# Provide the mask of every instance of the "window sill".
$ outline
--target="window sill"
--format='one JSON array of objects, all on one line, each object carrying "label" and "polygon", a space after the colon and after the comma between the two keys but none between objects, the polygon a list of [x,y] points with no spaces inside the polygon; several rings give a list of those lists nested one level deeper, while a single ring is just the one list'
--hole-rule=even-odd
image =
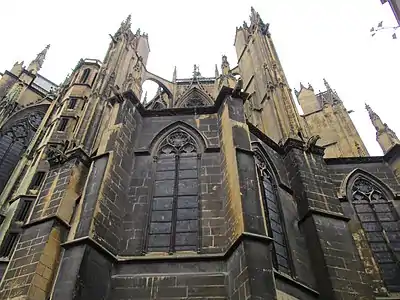
[{"label": "window sill", "polygon": [[315,296],[319,296],[319,292],[298,281],[294,278],[284,273],[278,271],[274,269],[274,272],[275,276],[283,280],[284,280],[290,284],[291,284],[300,289]]}]

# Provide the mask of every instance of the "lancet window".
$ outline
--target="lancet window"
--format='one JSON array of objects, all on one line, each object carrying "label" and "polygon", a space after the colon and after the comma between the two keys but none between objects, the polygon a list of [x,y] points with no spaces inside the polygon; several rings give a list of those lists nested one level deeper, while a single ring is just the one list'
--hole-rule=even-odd
[{"label": "lancet window", "polygon": [[199,231],[199,185],[198,181],[199,161],[199,149],[196,140],[184,129],[178,128],[167,135],[159,145],[154,161],[154,189],[152,193],[148,226],[148,233],[145,248],[145,252],[166,252],[173,253],[177,251],[199,251],[200,238]]},{"label": "lancet window", "polygon": [[381,270],[383,280],[387,286],[388,290],[394,292],[400,292],[400,265],[398,259],[400,256],[400,245],[399,241],[400,233],[400,219],[392,204],[382,189],[366,177],[358,176],[352,183],[349,190],[351,202],[365,233],[367,239],[369,243],[375,259]]},{"label": "lancet window", "polygon": [[277,186],[270,170],[262,155],[256,152],[256,164],[261,191],[265,216],[267,218],[266,222],[269,236],[273,238],[272,257],[274,268],[282,273],[291,274],[290,259],[282,211],[277,192]]}]

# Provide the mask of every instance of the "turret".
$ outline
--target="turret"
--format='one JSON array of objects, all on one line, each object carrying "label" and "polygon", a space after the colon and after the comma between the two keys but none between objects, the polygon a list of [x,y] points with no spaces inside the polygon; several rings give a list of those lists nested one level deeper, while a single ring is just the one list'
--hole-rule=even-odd
[{"label": "turret", "polygon": [[369,115],[371,121],[376,130],[376,139],[385,155],[394,145],[399,144],[400,146],[400,141],[394,131],[389,128],[387,124],[382,121],[378,114],[375,113],[369,105],[365,104],[365,107]]},{"label": "turret", "polygon": [[21,62],[16,62],[13,67],[10,71],[10,72],[16,76],[19,76],[21,74],[23,67],[24,62],[23,61]]},{"label": "turret", "polygon": [[326,79],[322,79],[326,90],[321,92],[315,93],[313,86],[309,82],[307,87],[300,82],[300,91],[295,91],[296,96],[303,111],[303,118],[309,131],[310,135],[315,136],[317,135],[321,137],[317,144],[325,148],[325,158],[338,157],[347,157],[368,156],[368,152],[361,138],[350,117],[350,111],[347,110],[337,93],[331,86]]},{"label": "turret", "polygon": [[299,91],[295,90],[295,92],[298,102],[302,109],[304,114],[307,115],[316,111],[321,110],[322,107],[320,101],[318,101],[317,97],[314,91],[314,90],[310,84],[306,88],[301,82],[300,84],[300,89]]}]

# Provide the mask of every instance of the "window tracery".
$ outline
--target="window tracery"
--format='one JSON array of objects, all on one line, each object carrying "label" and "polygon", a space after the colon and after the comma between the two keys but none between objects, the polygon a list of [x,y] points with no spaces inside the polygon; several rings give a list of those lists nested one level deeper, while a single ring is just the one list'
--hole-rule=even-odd
[{"label": "window tracery", "polygon": [[144,252],[166,252],[173,253],[177,251],[199,251],[200,240],[199,227],[199,198],[198,187],[199,153],[197,142],[189,133],[182,129],[178,128],[167,135],[159,145],[154,162],[154,188],[152,194],[146,242]]},{"label": "window tracery", "polygon": [[287,243],[287,239],[284,226],[282,212],[277,192],[276,185],[267,164],[262,156],[259,152],[255,152],[255,159],[259,178],[262,197],[265,216],[267,219],[267,227],[269,236],[273,238],[272,257],[274,268],[279,271],[287,274],[291,274],[291,270],[289,252],[290,254]]},{"label": "window tracery", "polygon": [[183,107],[202,107],[207,105],[203,99],[201,98],[199,94],[195,93],[183,104]]},{"label": "window tracery", "polygon": [[384,191],[371,181],[364,177],[360,176],[353,181],[350,190],[350,198],[354,209],[364,231],[376,261],[380,268],[383,279],[389,291],[400,292],[400,267],[398,259],[400,252],[400,244],[398,241],[400,234],[400,219],[392,204],[388,199]]},{"label": "window tracery", "polygon": [[182,101],[177,100],[180,104],[181,105],[178,104],[179,107],[202,107],[211,105],[209,100],[208,100],[206,95],[203,95],[203,92],[200,92],[197,88],[193,88],[185,94],[181,100]]},{"label": "window tracery", "polygon": [[0,133],[0,170],[2,170],[0,177],[0,192],[2,191],[10,175],[20,158],[20,156],[29,144],[41,122],[44,116],[43,112],[33,112],[9,126]]}]

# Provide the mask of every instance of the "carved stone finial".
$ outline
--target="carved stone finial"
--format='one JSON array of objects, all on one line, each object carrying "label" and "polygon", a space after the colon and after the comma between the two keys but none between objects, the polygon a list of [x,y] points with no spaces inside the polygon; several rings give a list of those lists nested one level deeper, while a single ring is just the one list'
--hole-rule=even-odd
[{"label": "carved stone finial", "polygon": [[300,92],[295,88],[294,87],[294,92],[297,98],[299,96]]},{"label": "carved stone finial", "polygon": [[325,78],[323,79],[324,83],[324,84],[327,90],[330,91],[332,90],[331,87]]},{"label": "carved stone finial", "polygon": [[308,85],[308,89],[314,91],[313,87],[309,82]]},{"label": "carved stone finial", "polygon": [[176,82],[177,76],[177,68],[175,65],[173,73],[173,82]]},{"label": "carved stone finial", "polygon": [[126,19],[125,21],[125,25],[129,25],[130,27],[131,23],[131,14],[129,14]]}]

